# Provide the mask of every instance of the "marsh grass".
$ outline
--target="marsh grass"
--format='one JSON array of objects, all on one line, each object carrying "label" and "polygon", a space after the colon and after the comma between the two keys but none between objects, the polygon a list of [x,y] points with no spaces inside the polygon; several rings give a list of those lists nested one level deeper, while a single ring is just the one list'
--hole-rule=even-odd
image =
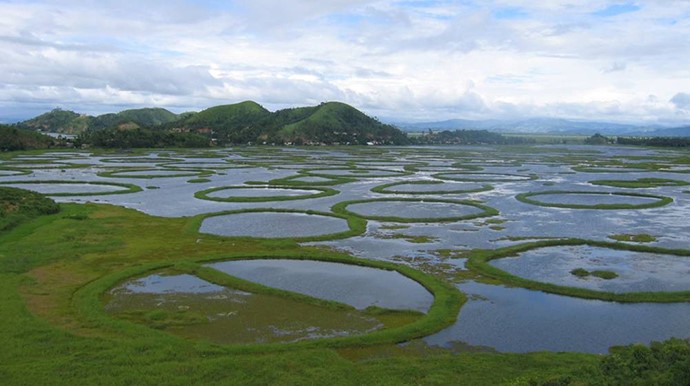
[{"label": "marsh grass", "polygon": [[133,184],[109,182],[89,181],[61,180],[23,180],[21,181],[6,181],[0,182],[0,184],[9,185],[38,184],[77,184],[101,186],[109,186],[127,188],[124,190],[118,190],[106,192],[91,192],[71,193],[67,192],[61,193],[44,193],[45,196],[61,197],[78,196],[106,195],[136,193],[142,191],[142,188]]},{"label": "marsh grass", "polygon": [[[320,198],[335,195],[340,192],[334,189],[319,187],[301,187],[273,185],[266,185],[264,186],[233,186],[215,187],[196,192],[194,196],[199,199],[220,202],[262,202],[285,201]],[[316,191],[317,193],[294,195],[256,196],[242,196],[220,197],[209,196],[210,193],[219,192],[234,189],[268,189],[297,190],[309,190]]]},{"label": "marsh grass", "polygon": [[387,194],[411,194],[420,195],[443,194],[477,193],[478,192],[488,191],[493,189],[492,185],[484,184],[480,188],[467,189],[453,189],[428,191],[420,190],[417,191],[413,190],[399,190],[393,189],[397,186],[404,185],[443,185],[445,181],[423,180],[417,181],[407,181],[391,183],[377,186],[371,189],[371,192]]},{"label": "marsh grass", "polygon": [[[340,202],[334,205],[331,209],[334,213],[346,216],[358,217],[371,220],[386,222],[409,223],[422,223],[445,222],[450,222],[495,216],[499,214],[498,210],[471,200],[426,199],[408,198],[380,198],[374,199],[352,200]],[[480,209],[481,212],[459,216],[420,218],[412,218],[393,216],[385,216],[363,215],[348,211],[347,207],[354,204],[369,203],[384,203],[386,202],[406,202],[429,203],[441,203],[471,206]]]},{"label": "marsh grass", "polygon": [[[638,193],[607,192],[585,191],[542,191],[538,192],[531,192],[521,193],[516,196],[516,200],[537,206],[548,207],[578,209],[618,210],[619,209],[645,209],[665,206],[673,202],[673,198],[664,196]],[[606,195],[626,197],[652,198],[657,200],[649,203],[633,204],[620,203],[614,204],[577,204],[555,203],[549,203],[540,201],[532,197],[543,195],[559,195],[557,194],[568,195],[572,194],[583,195]]]},{"label": "marsh grass", "polygon": [[652,188],[670,186],[685,186],[690,185],[690,183],[686,181],[669,179],[655,178],[639,178],[634,180],[598,180],[590,181],[589,184],[624,188]]},{"label": "marsh grass", "polygon": [[657,239],[655,236],[648,234],[616,234],[614,235],[609,235],[608,238],[616,241],[627,242],[645,243],[649,243],[657,241]]},{"label": "marsh grass", "polygon": [[202,223],[206,218],[246,213],[290,213],[339,218],[346,220],[349,230],[343,232],[313,236],[303,237],[269,238],[261,237],[240,237],[235,239],[250,240],[264,239],[272,240],[283,243],[295,243],[304,242],[323,241],[343,239],[360,235],[366,232],[367,220],[353,215],[322,212],[310,210],[303,211],[299,210],[256,208],[250,209],[218,212],[207,214],[203,214],[192,217],[190,225],[194,226],[197,232],[200,228]]}]

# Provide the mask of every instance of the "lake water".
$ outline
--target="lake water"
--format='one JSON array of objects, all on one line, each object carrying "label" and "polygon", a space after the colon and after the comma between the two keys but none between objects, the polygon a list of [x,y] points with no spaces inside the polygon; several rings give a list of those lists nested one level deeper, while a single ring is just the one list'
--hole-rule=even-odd
[{"label": "lake water", "polygon": [[[351,205],[348,209],[367,215],[445,217],[449,212],[462,215],[479,209],[470,206],[421,203],[421,199],[475,200],[500,211],[500,216],[455,222],[394,224],[370,220],[366,233],[347,239],[308,243],[347,252],[359,257],[404,263],[450,280],[464,269],[464,259],[446,259],[443,250],[461,255],[477,248],[492,249],[543,238],[580,238],[603,241],[616,234],[649,234],[656,237],[653,247],[690,249],[690,189],[686,186],[663,186],[645,189],[624,189],[591,185],[589,181],[609,179],[665,178],[690,182],[688,163],[688,150],[620,147],[555,145],[532,148],[507,148],[486,146],[378,148],[269,148],[209,149],[199,153],[208,158],[198,158],[194,152],[159,151],[148,154],[111,156],[116,162],[84,152],[51,153],[49,157],[16,157],[0,165],[24,164],[27,175],[0,170],[0,182],[44,180],[133,183],[146,189],[142,192],[92,197],[57,197],[57,202],[99,202],[123,206],[156,216],[177,217],[252,209],[260,211],[211,217],[203,221],[200,231],[219,235],[268,238],[317,236],[348,231],[345,219],[302,213],[308,210],[330,213],[332,206],[342,201],[387,198],[392,195],[371,192],[371,188],[397,182],[391,189],[425,193],[418,196],[420,202],[393,201]],[[431,343],[444,346],[457,342],[494,347],[501,351],[567,350],[604,353],[610,345],[690,337],[689,304],[621,304],[573,298],[520,289],[467,282],[457,287],[474,296],[463,308],[455,325],[426,339]],[[555,248],[495,261],[526,277],[618,292],[636,291],[645,289],[678,290],[690,288],[690,266],[685,258],[665,255],[646,256],[619,251]],[[247,182],[288,178],[316,184],[333,180],[313,174],[352,177],[357,181],[336,185],[339,195],[301,200],[245,203],[198,200],[194,193],[216,186],[243,186]],[[517,201],[516,194],[549,190],[605,192],[594,195],[560,194],[533,198],[558,203],[647,203],[654,199],[607,194],[633,192],[671,197],[675,201],[663,207],[638,210],[584,210],[537,206]],[[161,169],[160,164],[172,162],[177,166],[203,167],[212,172],[207,183],[187,184],[191,177],[142,180],[141,176],[174,177],[196,172]],[[620,275],[613,280],[579,279],[568,273],[572,268],[609,269]],[[493,190],[471,193],[437,194],[435,188],[482,186],[491,183]],[[158,167],[157,171],[122,172],[111,178],[97,174],[129,166]],[[320,330],[328,335],[348,330],[336,322],[343,315],[333,315],[333,324]],[[627,167],[641,162],[672,166],[671,171]],[[256,308],[281,309],[280,302],[264,299]],[[376,327],[378,322],[363,322],[357,333]],[[446,181],[437,185],[410,184],[418,180]],[[406,176],[402,171],[404,166],[414,164],[417,171]],[[413,242],[403,236],[425,236],[424,242]],[[227,163],[243,168],[211,170]],[[275,213],[273,209],[296,211],[300,213]],[[65,168],[74,164],[89,165],[81,168]],[[300,309],[301,314],[321,311]],[[287,318],[300,316],[294,314],[281,314]],[[41,183],[34,189],[48,189]],[[231,312],[218,307],[217,313]]]},{"label": "lake water", "polygon": [[249,213],[240,213],[210,217],[203,221],[199,232],[225,236],[257,237],[272,238],[299,237],[312,237],[349,231],[347,220],[335,217],[298,213],[253,212]]},{"label": "lake water", "polygon": [[424,201],[386,201],[357,203],[346,206],[348,211],[364,216],[381,217],[399,217],[409,219],[436,218],[439,219],[474,215],[483,212],[483,210],[474,206],[459,204],[461,203]]},{"label": "lake water", "polygon": [[[489,263],[514,275],[534,280],[567,286],[578,287],[609,292],[653,292],[686,291],[690,290],[690,256],[680,256],[619,250],[583,245],[539,248],[521,253],[517,256],[494,260]],[[618,277],[608,280],[591,276],[580,278],[569,272],[578,268],[582,268],[588,271],[602,270],[616,273]]]},{"label": "lake water", "polygon": [[393,309],[412,309],[425,312],[433,302],[433,296],[421,285],[397,272],[345,264],[319,261],[281,260],[268,259],[270,260],[252,260],[230,261],[210,264],[209,266],[225,273],[268,286],[301,293],[311,296],[345,303],[361,309],[371,306]]}]

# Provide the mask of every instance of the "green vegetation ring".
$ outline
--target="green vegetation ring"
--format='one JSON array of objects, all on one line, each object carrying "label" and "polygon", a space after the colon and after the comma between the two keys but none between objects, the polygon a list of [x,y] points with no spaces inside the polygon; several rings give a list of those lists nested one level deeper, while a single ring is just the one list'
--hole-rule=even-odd
[{"label": "green vegetation ring", "polygon": [[[221,202],[260,202],[283,201],[309,199],[331,196],[339,193],[338,191],[330,188],[312,187],[306,187],[302,188],[291,186],[268,185],[264,186],[234,186],[216,187],[196,192],[194,196],[199,199]],[[254,197],[250,196],[220,197],[209,196],[210,193],[227,190],[232,190],[235,189],[270,189],[293,190],[308,190],[317,191],[317,193],[306,194],[291,196],[283,196],[279,195],[273,196],[258,196]]]},{"label": "green vegetation ring", "polygon": [[157,167],[168,169],[179,169],[183,170],[187,169],[210,170],[208,171],[219,170],[244,169],[252,168],[252,167],[244,164],[239,164],[227,162],[216,162],[212,163],[196,162],[173,162],[171,163],[166,163],[156,164],[156,168]]},{"label": "green vegetation ring", "polygon": [[[576,209],[593,209],[604,210],[627,209],[642,209],[660,207],[667,205],[673,202],[672,198],[665,196],[637,193],[612,192],[602,191],[543,191],[539,192],[530,192],[518,194],[515,198],[521,202],[539,206],[550,207]],[[530,198],[542,195],[557,195],[559,194],[566,195],[570,194],[585,195],[604,195],[628,197],[649,198],[658,200],[650,203],[636,204],[627,204],[623,203],[611,204],[593,204],[589,205],[583,204],[572,204],[550,203]]]},{"label": "green vegetation ring", "polygon": [[[297,186],[302,187],[325,186],[330,186],[339,185],[356,181],[358,181],[354,178],[346,178],[348,177],[340,178],[332,177],[314,176],[306,175],[299,171],[300,174],[277,179],[269,180],[268,185]],[[300,181],[299,178],[316,177],[324,179],[320,181]]]},{"label": "green vegetation ring", "polygon": [[[386,222],[415,223],[452,222],[494,216],[499,214],[498,210],[491,207],[480,204],[474,201],[464,200],[436,199],[400,198],[379,198],[377,199],[367,199],[346,201],[338,203],[330,209],[335,213],[348,216],[359,217],[370,220]],[[438,203],[455,204],[476,207],[482,212],[459,216],[424,218],[411,218],[392,216],[371,216],[358,214],[347,210],[347,207],[354,204],[369,203],[375,203],[378,202],[405,202],[428,203]]]},{"label": "green vegetation ring", "polygon": [[52,162],[49,161],[45,162],[10,162],[2,164],[9,167],[3,167],[2,170],[15,170],[20,169],[30,171],[26,174],[30,174],[31,170],[35,170],[66,169],[73,169],[90,167],[93,165],[87,164],[68,163]]},{"label": "green vegetation ring", "polygon": [[608,166],[610,167],[602,166],[575,166],[570,168],[574,171],[585,173],[635,173],[652,172],[657,170],[649,167],[639,167],[639,165],[634,164],[630,164],[625,166]]},{"label": "green vegetation ring", "polygon": [[126,188],[126,190],[121,190],[102,192],[91,192],[71,193],[67,192],[59,193],[42,193],[43,195],[53,197],[89,196],[102,195],[125,194],[139,192],[143,190],[141,187],[131,184],[108,182],[90,181],[77,181],[71,180],[67,181],[59,180],[38,180],[32,181],[24,180],[22,181],[6,181],[0,182],[0,184],[5,185],[42,184],[81,184],[86,185],[109,186]]},{"label": "green vegetation ring", "polygon": [[[143,179],[166,178],[190,177],[205,176],[213,174],[213,172],[209,170],[195,169],[179,169],[167,168],[163,169],[147,168],[131,168],[127,169],[121,169],[97,173],[97,176],[109,178],[139,178]],[[123,174],[137,172],[153,172],[156,171],[163,171],[172,172],[169,174],[162,174],[164,175],[152,174],[123,175]]]},{"label": "green vegetation ring", "polygon": [[29,169],[28,171],[26,168],[20,169],[22,168],[1,167],[0,168],[0,172],[5,171],[9,171],[14,173],[15,174],[11,174],[3,175],[5,174],[0,174],[0,178],[5,177],[9,177],[32,174],[31,173],[33,172]]},{"label": "green vegetation ring", "polygon": [[[517,182],[524,181],[535,180],[539,177],[533,174],[529,175],[502,173],[492,173],[470,172],[467,173],[463,172],[458,172],[456,173],[437,173],[432,175],[432,177],[444,180],[467,182]],[[498,176],[495,178],[490,177],[484,178],[472,178],[472,176]],[[454,175],[460,175],[457,177]]]},{"label": "green vegetation ring", "polygon": [[[369,178],[376,178],[399,177],[413,174],[413,172],[405,171],[397,171],[384,169],[370,168],[327,168],[325,169],[305,169],[299,172],[306,175],[311,176],[330,178],[352,178],[356,179]],[[328,171],[337,171],[339,170],[347,170],[353,172],[349,174],[338,174],[328,173]],[[370,172],[383,172],[372,175],[367,174]]]},{"label": "green vegetation ring", "polygon": [[386,194],[407,194],[422,195],[445,194],[450,194],[473,193],[487,191],[494,189],[491,185],[485,184],[479,188],[469,189],[437,190],[439,191],[404,191],[392,189],[390,188],[401,185],[438,185],[443,184],[446,182],[431,180],[417,180],[413,181],[406,181],[386,184],[377,186],[371,189],[372,192]]},{"label": "green vegetation ring", "polygon": [[[122,282],[134,276],[141,276],[149,272],[170,268],[195,275],[210,270],[199,264],[216,261],[259,259],[287,259],[310,260],[348,264],[399,272],[404,276],[420,284],[432,294],[434,301],[424,316],[413,322],[402,326],[388,328],[360,335],[309,340],[290,343],[219,344],[214,346],[233,352],[261,352],[310,348],[335,348],[399,343],[433,334],[455,323],[458,313],[466,298],[457,288],[432,276],[407,266],[382,261],[362,259],[343,254],[326,254],[315,252],[300,254],[277,252],[271,255],[252,255],[230,254],[223,258],[215,257],[194,261],[184,261],[147,264],[102,277],[77,290],[72,299],[77,308],[85,318],[96,325],[117,331],[121,334],[132,334],[136,336],[149,337],[153,335],[165,336],[169,339],[185,339],[132,322],[112,317],[105,313],[101,300],[102,294]],[[275,295],[291,297],[294,293],[269,287]],[[222,274],[222,282],[233,281],[233,276]],[[209,279],[210,275],[201,275]]]},{"label": "green vegetation ring", "polygon": [[634,180],[597,180],[591,181],[588,183],[595,185],[607,186],[623,188],[651,188],[671,186],[685,186],[690,185],[690,183],[685,181],[679,180],[655,178],[639,178]]},{"label": "green vegetation ring", "polygon": [[678,249],[668,249],[655,247],[579,239],[555,239],[523,244],[492,250],[476,250],[471,253],[466,265],[469,269],[507,284],[544,292],[589,299],[620,302],[655,302],[659,303],[690,302],[690,291],[664,292],[635,292],[619,293],[600,291],[575,287],[564,286],[532,280],[514,275],[488,263],[492,260],[513,256],[520,253],[539,248],[557,246],[574,246],[581,245],[639,252],[666,254],[690,257],[690,250]]},{"label": "green vegetation ring", "polygon": [[114,163],[118,164],[123,163],[131,163],[158,164],[179,162],[183,162],[185,159],[178,158],[174,158],[164,157],[160,158],[152,157],[133,157],[131,158],[124,157],[120,158],[104,158],[100,159],[100,162],[107,163]]},{"label": "green vegetation ring", "polygon": [[238,236],[217,236],[220,237],[226,237],[246,239],[279,240],[285,241],[302,242],[327,241],[349,238],[360,235],[366,232],[367,223],[366,219],[356,216],[345,214],[339,214],[322,212],[310,210],[277,209],[273,208],[251,208],[253,209],[233,210],[199,215],[194,218],[192,226],[199,232],[203,221],[208,218],[229,215],[247,213],[290,213],[332,217],[346,220],[349,230],[342,232],[314,236],[296,237],[280,237],[276,238],[266,237]]}]

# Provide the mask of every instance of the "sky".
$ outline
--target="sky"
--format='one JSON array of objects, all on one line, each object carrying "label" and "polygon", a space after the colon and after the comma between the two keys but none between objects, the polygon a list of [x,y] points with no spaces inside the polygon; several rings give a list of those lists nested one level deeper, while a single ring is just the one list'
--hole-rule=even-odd
[{"label": "sky", "polygon": [[93,115],[131,108],[163,107],[177,113],[248,100],[256,101],[271,110],[338,100],[386,121],[436,121],[450,119],[516,119],[546,117],[652,125],[678,125],[690,123],[690,0],[609,1],[605,0],[379,0],[200,0],[33,0],[0,2],[0,123],[26,119],[58,107]]}]

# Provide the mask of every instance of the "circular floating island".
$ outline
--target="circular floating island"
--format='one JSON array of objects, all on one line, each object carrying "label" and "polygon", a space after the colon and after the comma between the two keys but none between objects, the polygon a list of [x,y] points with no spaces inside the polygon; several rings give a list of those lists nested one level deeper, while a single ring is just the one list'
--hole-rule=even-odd
[{"label": "circular floating island", "polygon": [[104,158],[99,161],[105,163],[128,164],[126,163],[137,164],[157,164],[179,162],[185,161],[180,158],[174,158],[142,157],[122,157],[120,158]]},{"label": "circular floating island", "polygon": [[576,239],[564,239],[530,243],[487,251],[478,251],[471,256],[466,264],[469,268],[512,285],[565,295],[623,302],[690,302],[690,283],[687,279],[687,273],[690,268],[690,251],[674,250],[652,247]]},{"label": "circular floating island", "polygon": [[632,180],[598,180],[590,181],[589,184],[624,188],[652,188],[672,186],[685,186],[690,185],[690,182],[679,180],[655,178],[640,178]]},{"label": "circular floating island", "polygon": [[330,177],[324,176],[306,175],[301,171],[300,174],[271,180],[269,183],[271,185],[308,187],[319,186],[332,186],[357,181],[355,178],[343,177]]},{"label": "circular floating island", "polygon": [[0,177],[8,177],[31,174],[31,170],[20,169],[6,168],[2,167],[4,168],[0,168]]},{"label": "circular floating island", "polygon": [[208,170],[190,169],[124,169],[122,170],[118,170],[98,173],[97,175],[102,177],[125,178],[139,178],[143,179],[164,178],[186,177],[201,176],[207,176],[213,173]]},{"label": "circular floating island", "polygon": [[537,179],[537,175],[532,175],[500,173],[481,173],[459,172],[454,173],[438,173],[433,175],[433,177],[443,180],[470,182],[513,182],[528,181]]},{"label": "circular floating island", "polygon": [[295,343],[301,346],[336,347],[351,345],[390,343],[421,337],[438,331],[452,323],[463,301],[462,295],[453,287],[412,268],[385,262],[369,261],[339,254],[339,256],[306,258],[301,256],[268,258],[250,257],[209,263],[151,264],[133,271],[105,276],[83,289],[91,295],[79,294],[77,300],[91,302],[97,298],[103,302],[103,317],[119,323],[134,323],[184,337],[241,346],[249,344],[280,348],[287,343]]},{"label": "circular floating island", "polygon": [[195,197],[200,199],[223,202],[260,202],[279,201],[296,200],[317,198],[335,195],[339,192],[332,189],[315,187],[307,188],[303,188],[266,185],[268,186],[237,186],[217,187],[204,190],[195,193]]},{"label": "circular floating island", "polygon": [[636,193],[613,192],[597,191],[544,191],[542,192],[530,192],[518,194],[515,198],[522,202],[540,206],[549,207],[579,209],[641,209],[659,207],[667,205],[674,200],[669,197],[656,195]]},{"label": "circular floating island", "polygon": [[366,229],[366,221],[358,218],[311,211],[282,210],[274,209],[251,209],[245,210],[216,213],[204,217],[199,228],[199,232],[229,237],[274,238],[281,239],[288,238],[298,241],[309,241],[326,240],[346,238],[363,233]]},{"label": "circular floating island", "polygon": [[415,180],[386,184],[371,188],[372,192],[387,194],[414,194],[418,195],[445,194],[453,194],[472,193],[486,191],[493,189],[491,185],[469,182],[452,182],[428,180]]},{"label": "circular floating island", "polygon": [[450,222],[498,215],[498,210],[472,201],[461,200],[425,199],[382,198],[378,199],[356,200],[341,202],[333,206],[332,210],[336,213],[341,213],[347,215],[357,216],[371,220],[381,221],[410,223],[417,222]]},{"label": "circular floating island", "polygon": [[326,169],[307,169],[300,172],[306,175],[335,178],[354,178],[358,179],[363,178],[372,178],[395,177],[412,174],[412,172],[383,169],[369,168],[349,168],[335,169],[328,168]]},{"label": "circular floating island", "polygon": [[137,185],[107,182],[89,181],[71,181],[51,180],[39,181],[12,181],[0,182],[0,184],[24,189],[33,191],[50,196],[81,196],[104,195],[133,193],[144,190]]}]

